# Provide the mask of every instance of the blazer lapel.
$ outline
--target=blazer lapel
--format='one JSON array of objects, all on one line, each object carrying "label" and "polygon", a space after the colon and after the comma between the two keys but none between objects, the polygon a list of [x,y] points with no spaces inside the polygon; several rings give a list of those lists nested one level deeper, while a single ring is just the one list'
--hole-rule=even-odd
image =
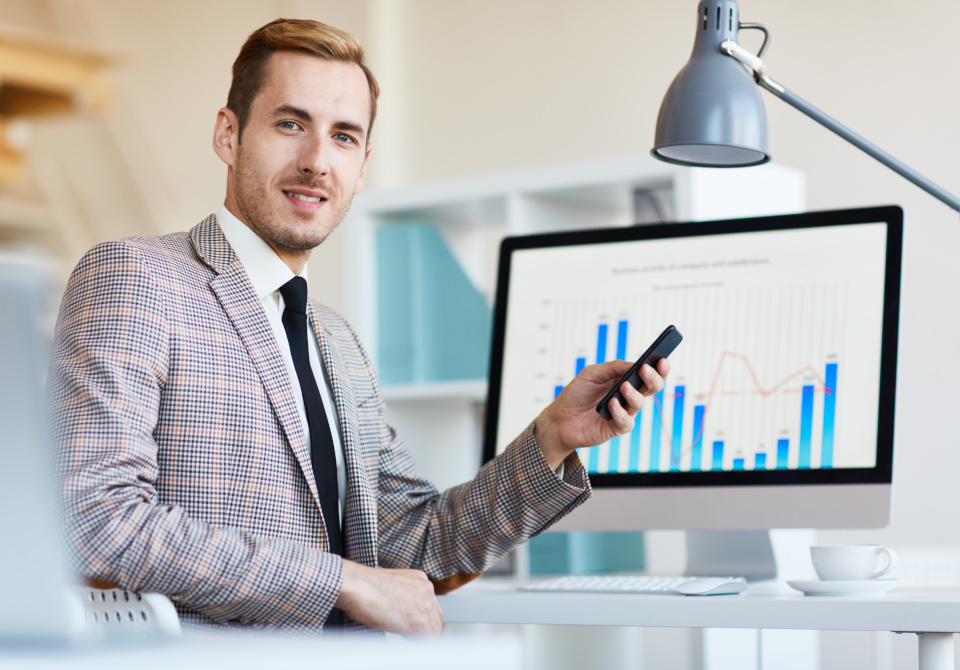
[{"label": "blazer lapel", "polygon": [[210,283],[211,288],[234,325],[262,381],[272,406],[319,509],[319,499],[311,465],[309,447],[302,427],[292,386],[272,329],[261,307],[260,302],[242,266],[217,225],[215,216],[211,215],[191,231],[191,238],[198,255],[218,274]]},{"label": "blazer lapel", "polygon": [[312,306],[308,302],[308,317],[320,344],[321,355],[331,388],[341,430],[340,434],[347,474],[347,488],[344,507],[345,557],[369,566],[377,566],[377,521],[375,495],[370,485],[360,444],[360,428],[356,401],[347,375],[342,352],[337,341],[324,326],[322,320]]}]

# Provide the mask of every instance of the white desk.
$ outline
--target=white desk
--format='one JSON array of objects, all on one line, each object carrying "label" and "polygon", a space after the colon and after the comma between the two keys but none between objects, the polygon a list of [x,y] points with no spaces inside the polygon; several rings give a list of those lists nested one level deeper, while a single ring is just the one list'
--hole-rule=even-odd
[{"label": "white desk", "polygon": [[516,591],[517,582],[504,580],[482,579],[449,595],[439,597],[446,621],[453,623],[487,623],[659,627],[882,631],[918,633],[919,639],[920,670],[954,670],[954,633],[960,632],[960,591],[908,590],[901,588],[881,596],[827,597],[806,597],[783,586],[754,585],[741,595],[700,597],[569,593],[537,593]]},{"label": "white desk", "polygon": [[377,640],[366,636],[314,637],[248,631],[223,634],[196,632],[188,629],[182,636],[144,636],[133,639],[122,637],[66,645],[14,643],[0,640],[0,668],[8,670],[103,670],[107,668],[135,668],[139,670],[168,670],[180,668],[229,668],[233,670],[261,670],[265,668],[301,668],[305,670],[336,668],[355,670],[423,670],[427,668],[456,668],[460,670],[521,670],[523,658],[522,645],[519,637],[499,635],[444,638],[440,640]]}]

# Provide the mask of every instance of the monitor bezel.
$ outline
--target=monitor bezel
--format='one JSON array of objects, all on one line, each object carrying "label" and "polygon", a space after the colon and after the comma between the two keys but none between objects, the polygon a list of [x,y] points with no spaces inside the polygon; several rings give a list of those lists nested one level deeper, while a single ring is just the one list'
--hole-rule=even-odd
[{"label": "monitor bezel", "polygon": [[485,425],[483,460],[487,462],[495,458],[511,260],[514,252],[528,249],[721,235],[848,225],[885,223],[887,232],[877,429],[877,459],[874,468],[844,468],[824,469],[704,472],[678,472],[590,474],[593,488],[707,487],[833,484],[892,484],[894,423],[903,230],[903,210],[897,205],[878,207],[820,211],[760,217],[605,228],[507,237],[501,242],[495,303]]}]

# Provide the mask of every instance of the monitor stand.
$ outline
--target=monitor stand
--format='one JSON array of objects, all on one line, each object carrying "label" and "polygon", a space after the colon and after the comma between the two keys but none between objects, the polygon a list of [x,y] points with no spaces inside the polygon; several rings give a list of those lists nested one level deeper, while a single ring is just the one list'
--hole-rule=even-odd
[{"label": "monitor stand", "polygon": [[759,581],[773,579],[777,577],[777,568],[769,531],[686,531],[687,557],[686,575],[694,576],[743,576],[749,581]]}]

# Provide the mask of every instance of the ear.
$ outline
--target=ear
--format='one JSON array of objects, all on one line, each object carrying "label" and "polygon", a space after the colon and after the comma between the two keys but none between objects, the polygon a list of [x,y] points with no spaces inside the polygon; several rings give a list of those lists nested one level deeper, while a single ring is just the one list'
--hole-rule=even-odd
[{"label": "ear", "polygon": [[213,137],[213,149],[220,159],[231,168],[235,166],[236,153],[239,146],[239,122],[235,112],[225,107],[218,110]]},{"label": "ear", "polygon": [[362,190],[365,184],[367,166],[372,148],[372,144],[367,142],[365,154],[358,179],[353,192],[353,196],[359,194]]}]

